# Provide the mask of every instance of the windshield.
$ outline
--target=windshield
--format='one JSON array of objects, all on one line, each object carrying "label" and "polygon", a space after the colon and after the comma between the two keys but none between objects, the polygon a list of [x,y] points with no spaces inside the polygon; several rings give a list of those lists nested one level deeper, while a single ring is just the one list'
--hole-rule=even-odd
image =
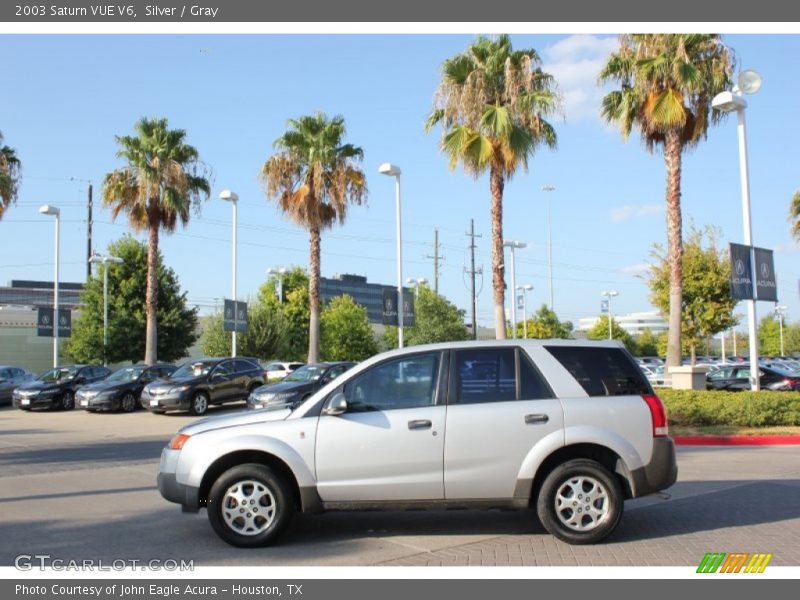
[{"label": "windshield", "polygon": [[304,366],[294,371],[294,372],[284,379],[284,381],[314,381],[320,378],[325,371],[325,367],[319,366]]},{"label": "windshield", "polygon": [[52,382],[68,380],[73,378],[79,370],[79,368],[73,366],[71,367],[63,367],[52,369],[46,372],[38,378],[42,381]]},{"label": "windshield", "polygon": [[105,381],[125,382],[136,380],[140,376],[144,369],[143,368],[130,367],[119,369],[110,375]]},{"label": "windshield", "polygon": [[176,370],[171,376],[171,377],[176,379],[181,378],[200,377],[199,376],[207,375],[212,368],[220,362],[216,360],[210,360],[208,361],[195,361],[186,363]]}]

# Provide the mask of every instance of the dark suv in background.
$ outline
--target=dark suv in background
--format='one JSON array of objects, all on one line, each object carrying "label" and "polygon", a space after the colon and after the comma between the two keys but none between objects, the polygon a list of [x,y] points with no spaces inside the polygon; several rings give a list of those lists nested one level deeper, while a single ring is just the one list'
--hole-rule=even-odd
[{"label": "dark suv in background", "polygon": [[140,403],[140,396],[144,386],[160,378],[167,377],[176,370],[176,366],[165,364],[151,365],[137,365],[119,368],[106,378],[98,382],[83,386],[76,394],[75,398],[76,406],[90,412],[95,412],[99,410],[120,410],[124,412],[133,412]]},{"label": "dark suv in background", "polygon": [[154,413],[162,414],[174,410],[189,411],[195,415],[205,414],[209,406],[245,400],[252,391],[264,384],[264,370],[254,358],[211,358],[197,359],[186,362],[168,377],[149,384],[143,390],[141,396],[141,405]]},{"label": "dark suv in background", "polygon": [[97,365],[70,365],[51,369],[34,380],[24,384],[15,389],[13,393],[13,406],[25,410],[29,410],[33,408],[59,408],[63,410],[71,410],[74,406],[75,393],[81,386],[101,380],[107,377],[111,372],[108,368]]},{"label": "dark suv in background", "polygon": [[280,381],[267,384],[254,390],[247,398],[247,405],[249,409],[271,408],[292,408],[305,400],[320,388],[344,373],[357,363],[351,362],[327,362],[301,366]]}]

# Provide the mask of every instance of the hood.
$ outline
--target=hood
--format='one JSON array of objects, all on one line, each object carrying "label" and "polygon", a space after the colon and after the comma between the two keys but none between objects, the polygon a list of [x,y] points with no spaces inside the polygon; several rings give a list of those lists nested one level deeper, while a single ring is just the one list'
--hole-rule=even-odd
[{"label": "hood", "polygon": [[163,378],[149,384],[147,385],[151,389],[168,389],[182,385],[193,385],[207,381],[205,376],[200,376],[198,377],[174,378]]},{"label": "hood", "polygon": [[297,392],[312,390],[318,382],[315,381],[282,381],[262,386],[253,391],[256,395],[268,393],[274,393]]},{"label": "hood", "polygon": [[198,420],[180,429],[179,432],[191,435],[213,430],[243,425],[272,421],[277,421],[284,420],[292,411],[288,409],[283,410],[261,411],[244,410],[217,416],[210,417]]},{"label": "hood", "polygon": [[72,381],[52,382],[47,382],[39,380],[34,380],[22,384],[16,388],[20,390],[37,391],[54,390],[59,389]]},{"label": "hood", "polygon": [[101,380],[87,385],[81,386],[81,390],[86,391],[94,391],[101,392],[118,390],[135,383],[135,381],[114,381],[110,382]]}]

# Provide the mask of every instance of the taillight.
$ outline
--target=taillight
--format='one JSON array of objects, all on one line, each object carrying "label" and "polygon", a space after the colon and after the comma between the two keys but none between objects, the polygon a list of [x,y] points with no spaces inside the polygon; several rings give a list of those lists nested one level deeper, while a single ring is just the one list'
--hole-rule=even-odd
[{"label": "taillight", "polygon": [[668,434],[668,425],[665,407],[659,397],[655,395],[645,394],[642,397],[650,409],[654,437],[666,437]]},{"label": "taillight", "polygon": [[794,387],[798,385],[798,379],[787,378],[783,380],[783,384],[787,386]]}]

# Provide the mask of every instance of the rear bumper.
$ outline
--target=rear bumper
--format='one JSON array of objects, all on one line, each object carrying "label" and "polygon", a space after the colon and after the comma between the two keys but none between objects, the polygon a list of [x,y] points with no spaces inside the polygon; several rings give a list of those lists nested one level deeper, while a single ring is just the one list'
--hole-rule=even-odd
[{"label": "rear bumper", "polygon": [[631,475],[632,497],[638,497],[654,493],[670,487],[676,482],[678,473],[675,446],[673,440],[668,438],[655,438],[650,463],[632,471]]}]

